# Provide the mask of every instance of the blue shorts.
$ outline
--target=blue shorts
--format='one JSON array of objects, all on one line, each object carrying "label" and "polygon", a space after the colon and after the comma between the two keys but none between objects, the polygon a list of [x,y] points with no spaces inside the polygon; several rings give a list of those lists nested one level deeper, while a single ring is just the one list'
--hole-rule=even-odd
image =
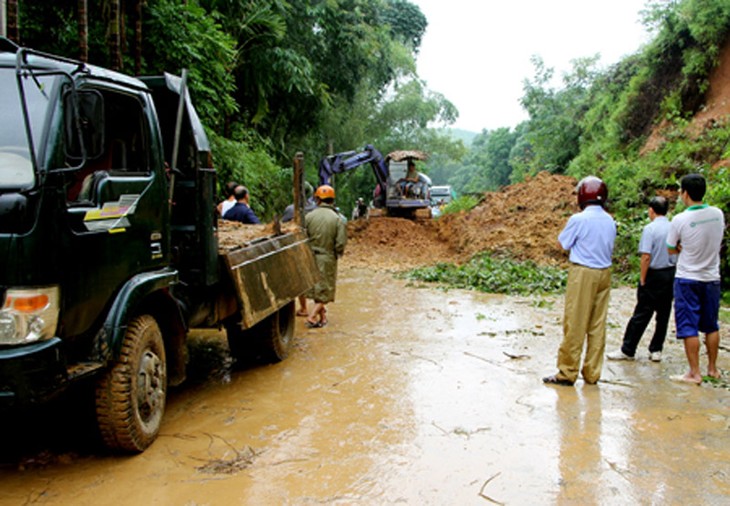
[{"label": "blue shorts", "polygon": [[719,330],[718,319],[721,294],[720,281],[706,282],[678,278],[674,280],[675,316],[677,339],[699,336],[699,332],[710,333]]}]

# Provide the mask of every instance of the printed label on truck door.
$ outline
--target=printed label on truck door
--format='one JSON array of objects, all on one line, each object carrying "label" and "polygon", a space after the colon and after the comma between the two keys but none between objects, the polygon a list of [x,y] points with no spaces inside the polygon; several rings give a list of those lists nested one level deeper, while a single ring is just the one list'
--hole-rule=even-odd
[{"label": "printed label on truck door", "polygon": [[84,223],[88,231],[102,231],[106,230],[110,233],[116,233],[123,232],[131,225],[127,216],[134,214],[137,202],[139,201],[140,195],[121,195],[118,202],[106,202],[101,209],[94,209],[87,211],[84,217]]}]

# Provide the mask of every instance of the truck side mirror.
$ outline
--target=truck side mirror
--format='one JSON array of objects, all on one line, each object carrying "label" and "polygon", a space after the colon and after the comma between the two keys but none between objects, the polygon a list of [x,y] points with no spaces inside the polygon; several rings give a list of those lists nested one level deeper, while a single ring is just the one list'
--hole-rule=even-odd
[{"label": "truck side mirror", "polygon": [[0,226],[5,231],[13,233],[17,233],[29,229],[28,216],[28,206],[27,197],[19,193],[5,193],[0,196]]},{"label": "truck side mirror", "polygon": [[84,159],[84,148],[86,159],[93,159],[102,155],[104,147],[105,118],[104,111],[104,101],[101,93],[95,90],[79,90],[74,93],[67,91],[64,96],[64,115],[65,153],[67,158],[78,160]]}]

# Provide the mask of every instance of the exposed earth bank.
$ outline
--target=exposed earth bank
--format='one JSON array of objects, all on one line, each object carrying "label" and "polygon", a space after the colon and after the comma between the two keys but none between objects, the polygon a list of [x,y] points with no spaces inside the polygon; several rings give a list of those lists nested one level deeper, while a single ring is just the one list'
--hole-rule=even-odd
[{"label": "exposed earth bank", "polygon": [[378,217],[348,223],[348,248],[342,264],[346,267],[362,267],[387,270],[400,270],[442,262],[462,263],[481,251],[505,254],[517,259],[533,261],[541,265],[561,265],[568,259],[556,244],[557,237],[569,216],[578,211],[574,190],[577,182],[575,178],[543,172],[525,181],[506,187],[500,192],[485,192],[482,202],[470,212],[446,215],[434,220],[412,220]]}]

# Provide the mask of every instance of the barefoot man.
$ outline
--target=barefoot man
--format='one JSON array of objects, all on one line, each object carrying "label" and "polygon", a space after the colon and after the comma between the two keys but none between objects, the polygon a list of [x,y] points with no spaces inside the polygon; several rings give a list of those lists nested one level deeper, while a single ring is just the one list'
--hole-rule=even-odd
[{"label": "barefoot man", "polygon": [[720,209],[703,203],[707,183],[701,174],[688,174],[681,179],[680,197],[687,208],[672,219],[667,240],[667,246],[670,254],[679,253],[674,285],[676,330],[677,338],[683,340],[689,371],[683,375],[672,376],[671,380],[700,385],[702,381],[699,360],[700,341],[699,332],[705,333],[708,358],[708,376],[718,379],[720,375],[716,365],[719,348],[719,326],[718,321],[720,297],[720,251],[724,230],[724,216]]}]

